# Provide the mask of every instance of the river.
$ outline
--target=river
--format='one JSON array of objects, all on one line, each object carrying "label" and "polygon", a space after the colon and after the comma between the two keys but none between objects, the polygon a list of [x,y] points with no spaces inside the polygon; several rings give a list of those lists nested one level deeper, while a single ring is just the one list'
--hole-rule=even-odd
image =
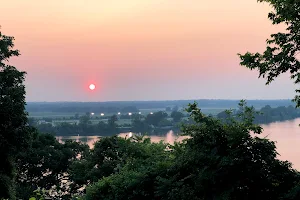
[{"label": "river", "polygon": [[282,160],[286,160],[290,161],[293,165],[294,168],[300,171],[300,129],[299,125],[300,123],[300,119],[298,118],[298,119],[289,121],[272,123],[268,125],[263,125],[264,130],[262,136],[276,142],[277,152],[281,155],[278,157]]},{"label": "river", "polygon": [[[65,140],[69,140],[69,139],[83,142],[89,145],[90,148],[93,148],[95,142],[99,140],[101,138],[98,136],[59,136],[55,138],[57,138],[59,142],[64,142]],[[176,141],[182,141],[182,140],[187,137],[178,136],[173,133],[173,131],[169,131],[166,135],[162,136],[150,136],[152,142],[159,142],[162,140],[166,143],[168,143],[173,144],[175,140]],[[119,136],[122,137],[129,137],[130,133],[120,133]]]},{"label": "river", "polygon": [[[292,120],[288,121],[272,123],[267,125],[262,125],[264,130],[262,136],[262,137],[266,137],[271,140],[276,142],[277,150],[279,154],[279,158],[282,160],[287,160],[293,163],[293,167],[300,171],[300,129],[299,125],[300,123],[300,119],[295,119],[297,120]],[[176,136],[171,130],[164,136],[150,136],[152,142],[158,142],[162,140],[169,143],[174,143],[174,141],[179,141],[184,138]],[[94,143],[100,138],[97,136],[88,136],[80,137],[75,136],[71,137],[56,137],[61,142],[68,139],[74,139],[79,140],[88,144],[92,148]],[[126,132],[119,135],[122,137],[129,136]]]}]

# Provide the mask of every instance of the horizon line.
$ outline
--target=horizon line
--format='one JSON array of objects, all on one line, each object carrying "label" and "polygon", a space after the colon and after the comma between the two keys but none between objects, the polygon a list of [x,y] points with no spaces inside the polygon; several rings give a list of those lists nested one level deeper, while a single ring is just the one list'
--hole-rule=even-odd
[{"label": "horizon line", "polygon": [[243,100],[250,101],[292,101],[292,99],[180,99],[176,100],[122,100],[118,100],[100,101],[26,101],[26,103],[100,103],[119,102],[162,102],[187,101],[192,101],[207,100],[216,101],[220,100],[227,101],[239,101]]}]

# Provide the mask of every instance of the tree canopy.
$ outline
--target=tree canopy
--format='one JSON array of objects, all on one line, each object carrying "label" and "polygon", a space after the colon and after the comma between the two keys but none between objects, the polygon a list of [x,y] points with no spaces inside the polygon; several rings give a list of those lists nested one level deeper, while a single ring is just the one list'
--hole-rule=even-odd
[{"label": "tree canopy", "polygon": [[15,177],[15,156],[17,152],[25,149],[29,143],[30,133],[32,129],[27,124],[27,114],[25,111],[25,87],[23,83],[25,78],[25,72],[20,72],[14,67],[7,64],[10,58],[14,56],[19,56],[19,51],[14,49],[14,37],[6,36],[0,32],[0,120],[0,150],[1,154],[0,159],[1,159],[0,172],[0,197],[3,197],[11,199],[15,199],[15,189],[14,185]]},{"label": "tree canopy", "polygon": [[[143,140],[127,142],[127,147],[122,150],[126,154],[126,158],[121,165],[121,161],[125,154],[113,153],[113,155],[120,155],[118,164],[114,171],[111,168],[111,174],[102,178],[88,186],[84,198],[88,200],[99,199],[176,199],[180,200],[191,199],[219,199],[223,200],[234,199],[273,199],[297,199],[299,195],[299,185],[300,177],[298,172],[292,168],[290,163],[286,161],[281,161],[276,158],[277,154],[275,143],[259,136],[262,130],[260,126],[253,124],[254,115],[255,113],[252,107],[247,107],[245,102],[240,102],[240,114],[236,118],[229,113],[229,120],[225,123],[217,119],[203,114],[196,104],[190,104],[187,110],[196,124],[183,126],[183,133],[190,137],[182,143],[175,143],[174,145],[152,144]],[[107,160],[110,162],[116,160],[115,158]]]},{"label": "tree canopy", "polygon": [[[283,24],[286,26],[286,31],[272,34],[270,39],[267,40],[267,45],[266,50],[262,53],[252,53],[248,52],[245,54],[239,54],[241,60],[240,64],[252,70],[257,69],[259,72],[259,76],[267,79],[266,84],[270,84],[274,80],[280,75],[284,73],[289,72],[292,80],[293,78],[296,85],[300,83],[300,54],[300,1],[296,0],[257,0],[260,2],[266,2],[270,4],[273,9],[273,11],[269,13],[268,17],[274,25]],[[296,94],[294,100],[297,104],[297,107],[300,107],[300,96]],[[296,92],[300,94],[300,89],[297,89]]]}]

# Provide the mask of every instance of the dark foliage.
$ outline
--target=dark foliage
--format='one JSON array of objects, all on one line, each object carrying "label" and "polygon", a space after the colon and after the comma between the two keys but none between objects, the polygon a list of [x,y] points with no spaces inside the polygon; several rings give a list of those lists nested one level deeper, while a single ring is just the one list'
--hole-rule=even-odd
[{"label": "dark foliage", "polygon": [[[285,32],[279,32],[271,35],[271,38],[267,40],[267,45],[266,50],[262,53],[252,53],[248,52],[243,55],[239,54],[241,61],[241,65],[245,66],[250,69],[259,71],[259,76],[267,79],[266,84],[270,84],[274,80],[280,75],[284,73],[289,73],[292,79],[294,79],[295,84],[300,84],[300,63],[299,59],[300,47],[300,16],[299,12],[300,8],[300,1],[296,0],[257,0],[260,2],[267,2],[273,7],[274,11],[269,13],[268,17],[274,25],[281,24],[285,24],[287,27]],[[297,95],[294,100],[299,108],[300,105],[300,96]],[[296,91],[298,94],[300,91],[298,88]]]}]

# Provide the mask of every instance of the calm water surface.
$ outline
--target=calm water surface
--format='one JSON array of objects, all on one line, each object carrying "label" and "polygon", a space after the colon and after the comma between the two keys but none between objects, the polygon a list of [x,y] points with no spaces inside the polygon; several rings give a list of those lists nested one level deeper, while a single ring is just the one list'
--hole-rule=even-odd
[{"label": "calm water surface", "polygon": [[263,125],[264,131],[262,136],[266,137],[271,140],[276,142],[277,151],[281,155],[278,157],[282,160],[287,160],[293,163],[293,167],[300,171],[300,129],[299,125],[300,123],[300,119],[296,119],[296,120],[287,121],[283,122],[278,122],[267,125]]},{"label": "calm water surface", "polygon": [[[276,142],[277,150],[280,155],[279,158],[282,160],[287,160],[293,163],[293,167],[300,170],[300,128],[299,126],[300,122],[300,118],[295,120],[288,121],[282,122],[278,122],[267,125],[262,126],[264,130],[262,137],[266,137],[271,140]],[[180,141],[185,138],[176,136],[171,130],[164,136],[150,136],[152,142],[158,142],[162,140],[167,143],[174,143],[174,141]],[[61,142],[68,139],[73,139],[87,143],[92,149],[94,143],[100,138],[97,136],[83,136],[85,137],[77,136],[71,137],[56,137]],[[123,133],[119,136],[124,137],[128,136],[128,133]]]},{"label": "calm water surface", "polygon": [[[63,142],[66,140],[70,139],[83,142],[89,145],[91,149],[92,147],[93,149],[94,143],[100,139],[100,136],[60,136],[56,138],[60,141],[58,142]],[[182,141],[185,137],[180,136],[174,134],[173,131],[169,131],[165,136],[148,136],[150,137],[152,142],[158,142],[163,141],[166,143],[174,144],[174,141]],[[121,137],[129,137],[129,133],[122,133],[118,135]]]}]

